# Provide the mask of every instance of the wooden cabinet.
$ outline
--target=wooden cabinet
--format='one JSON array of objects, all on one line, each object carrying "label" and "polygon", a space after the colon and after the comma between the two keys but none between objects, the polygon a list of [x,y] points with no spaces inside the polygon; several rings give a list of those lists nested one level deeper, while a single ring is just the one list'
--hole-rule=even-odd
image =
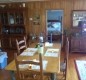
[{"label": "wooden cabinet", "polygon": [[70,51],[73,52],[86,52],[86,36],[82,36],[76,37],[72,36],[70,40],[70,44],[71,42],[70,47]]},{"label": "wooden cabinet", "polygon": [[86,36],[82,36],[80,43],[80,49],[82,52],[86,52]]},{"label": "wooden cabinet", "polygon": [[16,42],[15,42],[17,38],[19,38],[23,37],[26,33],[25,28],[24,13],[25,12],[23,8],[13,9],[9,8],[11,9],[1,9],[0,12],[0,16],[1,30],[1,44],[2,48],[5,48],[16,49]]},{"label": "wooden cabinet", "polygon": [[1,44],[2,48],[7,48],[5,49],[10,48],[10,38],[3,35],[2,37],[1,35]]},{"label": "wooden cabinet", "polygon": [[76,51],[74,52],[80,51],[80,41],[81,41],[79,37],[71,37],[71,52],[73,52]]},{"label": "wooden cabinet", "polygon": [[86,11],[80,10],[74,10],[72,13],[72,27],[71,31],[70,44],[70,51],[73,52],[86,52]]},{"label": "wooden cabinet", "polygon": [[23,11],[18,12],[17,10],[17,12],[15,11],[11,12],[0,12],[0,19],[2,26],[2,34],[21,34],[25,33],[24,21],[23,12]]},{"label": "wooden cabinet", "polygon": [[25,34],[5,34],[1,35],[1,44],[2,48],[7,49],[16,49],[16,39],[22,39],[24,35],[25,36],[27,35]]}]

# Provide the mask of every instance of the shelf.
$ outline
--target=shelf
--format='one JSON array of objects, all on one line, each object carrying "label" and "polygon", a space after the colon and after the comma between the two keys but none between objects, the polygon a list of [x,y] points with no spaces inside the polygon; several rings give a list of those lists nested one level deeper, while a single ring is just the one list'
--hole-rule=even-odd
[{"label": "shelf", "polygon": [[15,37],[27,35],[25,33],[23,34],[2,34],[1,37],[7,36],[8,38],[8,36],[11,37]]},{"label": "shelf", "polygon": [[25,33],[27,32],[25,32],[24,17],[24,10],[23,9],[25,8],[17,8],[19,9],[15,8],[8,8],[10,9],[6,8],[2,8],[4,9],[0,9],[0,14],[1,28],[1,42],[2,48],[6,48],[13,49],[11,48],[15,49],[14,48],[16,49],[16,41],[15,43],[16,39],[18,39],[19,37],[19,39],[23,37],[24,35],[25,37]]},{"label": "shelf", "polygon": [[10,24],[12,25],[8,24],[3,24],[3,26],[7,26],[14,27],[20,26],[18,27],[26,26],[23,24]]}]

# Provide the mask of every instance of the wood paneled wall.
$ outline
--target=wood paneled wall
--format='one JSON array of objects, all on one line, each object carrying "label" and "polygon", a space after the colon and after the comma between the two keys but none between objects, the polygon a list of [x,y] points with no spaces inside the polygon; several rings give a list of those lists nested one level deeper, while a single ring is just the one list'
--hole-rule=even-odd
[{"label": "wood paneled wall", "polygon": [[[57,0],[59,1],[54,0],[56,1],[51,1],[37,2],[28,2],[27,7],[28,5],[28,9],[27,13],[28,11],[27,20],[26,28],[27,34],[30,33],[34,32],[34,33],[38,34],[43,31],[46,31],[46,10],[50,9],[54,9],[59,10],[60,9],[64,11],[63,24],[63,28],[71,28],[72,27],[71,24],[72,20],[71,22],[72,10],[86,10],[86,0]],[[40,25],[33,25],[32,21],[30,20],[29,19],[29,18],[33,18],[35,14],[40,14]]]}]

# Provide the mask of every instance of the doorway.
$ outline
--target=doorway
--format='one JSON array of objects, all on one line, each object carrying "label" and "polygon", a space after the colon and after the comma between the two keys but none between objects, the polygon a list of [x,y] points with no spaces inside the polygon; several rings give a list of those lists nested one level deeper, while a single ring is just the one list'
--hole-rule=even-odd
[{"label": "doorway", "polygon": [[63,10],[46,10],[46,31],[47,35],[50,35],[52,32],[52,38],[53,42],[61,42],[63,45],[63,34],[62,36],[63,32]]}]

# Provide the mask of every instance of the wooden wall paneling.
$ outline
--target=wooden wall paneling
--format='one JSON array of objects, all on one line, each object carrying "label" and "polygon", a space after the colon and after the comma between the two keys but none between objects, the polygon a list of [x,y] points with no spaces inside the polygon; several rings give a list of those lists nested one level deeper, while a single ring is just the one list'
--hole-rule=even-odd
[{"label": "wooden wall paneling", "polygon": [[[71,13],[73,5],[73,1],[68,1],[67,8],[65,8],[69,11],[66,12],[67,16],[67,22],[66,23],[68,28],[71,28],[71,17],[72,11]],[[66,17],[65,16],[65,18],[66,18]]]},{"label": "wooden wall paneling", "polygon": [[43,32],[46,33],[46,10],[50,9],[49,5],[47,5],[51,3],[49,2],[46,2],[42,3],[43,8],[42,6],[43,10],[42,8],[42,24],[41,24],[43,28],[42,29]]},{"label": "wooden wall paneling", "polygon": [[28,14],[28,6],[26,2],[25,5],[26,7],[23,13],[24,15],[24,22],[26,33],[27,35],[28,33],[27,29],[28,25],[28,19],[29,21]]},{"label": "wooden wall paneling", "polygon": [[27,28],[28,34],[33,33],[33,20],[30,20],[32,18],[33,19],[33,10],[34,12],[33,8],[34,6],[33,2],[29,2],[28,5],[28,18],[29,18],[28,22],[27,26],[28,24]]},{"label": "wooden wall paneling", "polygon": [[65,6],[67,4],[64,4],[64,1],[61,1],[61,10],[63,10],[63,31],[65,26],[66,26],[66,20],[65,19],[67,15],[64,13],[66,13],[64,5]]},{"label": "wooden wall paneling", "polygon": [[47,5],[51,3],[52,2],[49,2],[45,1],[44,3],[43,1],[43,5],[44,9],[50,9],[50,5]]},{"label": "wooden wall paneling", "polygon": [[[45,30],[46,28],[46,10],[51,9],[59,9],[64,10],[64,17],[63,21],[64,27],[72,28],[71,27],[71,16],[72,10],[86,10],[86,1],[84,0],[57,0],[59,1],[54,0],[56,1],[51,1],[37,2],[28,2],[28,17],[33,17],[33,16],[35,13],[36,11],[39,15],[40,13],[41,20],[41,24],[38,28],[38,26],[35,27],[36,31],[35,29],[36,32],[35,33],[39,34],[41,30],[42,32],[44,28]],[[31,27],[32,29],[30,22],[29,20],[28,24],[28,28],[27,26],[28,32],[32,32]]]},{"label": "wooden wall paneling", "polygon": [[79,1],[75,0],[74,3],[74,10],[83,10],[83,4],[85,0],[77,0]]},{"label": "wooden wall paneling", "polygon": [[84,0],[83,3],[83,9],[86,10],[86,0]]},{"label": "wooden wall paneling", "polygon": [[66,12],[68,11],[65,10],[66,6],[65,1],[61,1],[61,8],[62,8],[64,12],[63,19],[63,27],[66,27],[66,19],[67,15]]},{"label": "wooden wall paneling", "polygon": [[[53,7],[54,6],[54,9],[58,9],[58,10],[61,9],[61,1],[58,1],[58,2],[57,1],[54,1]],[[54,5],[55,5],[55,6]]]},{"label": "wooden wall paneling", "polygon": [[28,2],[28,8],[29,6],[28,12],[31,12],[29,14],[29,18],[32,18],[33,20],[31,22],[29,19],[29,26],[30,24],[28,32],[29,30],[30,32],[28,33],[36,33],[34,34],[38,35],[40,30],[41,21],[40,21],[40,25],[36,25],[33,23],[34,17],[37,15],[39,15],[41,20],[41,18],[40,11],[41,11],[40,8],[41,10],[40,6],[41,8],[40,4],[41,6],[40,2],[32,2],[34,3],[30,2],[29,4]]},{"label": "wooden wall paneling", "polygon": [[46,9],[42,8],[43,10],[41,12],[41,28],[42,26],[41,30],[42,29],[41,31],[45,33],[46,31]]},{"label": "wooden wall paneling", "polygon": [[40,18],[39,25],[35,25],[34,23],[34,33],[37,35],[39,35],[41,31],[41,13],[40,15],[41,7],[41,3],[40,2],[36,2],[34,5],[36,6],[34,6],[35,10],[33,11],[35,11],[33,15],[33,19],[37,14]]},{"label": "wooden wall paneling", "polygon": [[64,15],[63,24],[64,29],[66,27],[70,27],[70,21],[71,13],[71,9],[72,3],[69,1],[65,2],[67,1],[64,1],[60,2],[63,4],[61,5],[64,11]]}]

